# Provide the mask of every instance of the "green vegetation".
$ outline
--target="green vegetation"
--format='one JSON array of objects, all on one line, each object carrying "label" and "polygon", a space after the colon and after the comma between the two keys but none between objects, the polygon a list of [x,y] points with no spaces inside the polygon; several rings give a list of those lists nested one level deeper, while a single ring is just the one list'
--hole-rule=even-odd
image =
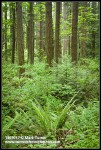
[{"label": "green vegetation", "polygon": [[100,83],[99,64],[99,49],[100,41],[99,43],[100,35],[99,33],[100,1],[73,1],[59,2],[45,1],[47,2],[30,1],[22,2],[24,1],[11,2],[3,1],[2,4],[2,68],[2,141],[2,148],[7,149],[27,149],[48,148],[52,149],[65,148],[69,149],[73,148],[80,149],[85,148],[96,149],[100,147],[99,136],[99,94]]},{"label": "green vegetation", "polygon": [[77,66],[71,65],[70,58],[66,59],[66,55],[62,64],[58,64],[58,67],[54,64],[53,68],[45,69],[45,63],[40,63],[40,64],[36,62],[35,66],[31,65],[24,65],[26,71],[24,77],[19,79],[17,76],[17,70],[18,66],[15,64],[13,65],[5,63],[2,67],[3,68],[2,81],[3,86],[2,91],[2,122],[3,130],[2,128],[3,142],[3,147],[6,148],[52,148],[56,148],[56,144],[10,144],[4,144],[5,136],[19,136],[23,135],[30,136],[44,136],[48,139],[55,141],[60,129],[63,133],[66,130],[71,130],[71,135],[67,132],[64,136],[61,132],[61,136],[59,139],[62,144],[57,147],[72,148],[99,148],[99,67],[97,59],[86,59],[86,63],[79,68],[79,65],[83,62],[80,60]]}]

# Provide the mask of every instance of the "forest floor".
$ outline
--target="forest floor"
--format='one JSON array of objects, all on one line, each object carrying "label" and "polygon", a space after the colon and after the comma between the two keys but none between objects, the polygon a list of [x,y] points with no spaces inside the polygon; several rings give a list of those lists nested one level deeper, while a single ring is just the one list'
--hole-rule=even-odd
[{"label": "forest floor", "polygon": [[[99,148],[99,64],[97,59],[86,59],[84,65],[80,60],[76,66],[71,63],[69,58],[65,58],[61,64],[55,65],[51,68],[46,68],[45,63],[36,61],[34,65],[30,65],[28,64],[24,65],[25,69],[24,76],[19,79],[18,76],[18,72],[19,66],[16,64],[7,64],[5,61],[2,66],[2,148]],[[39,138],[39,142],[33,143],[22,144],[20,143],[5,143],[6,138],[11,136],[15,137],[20,136],[31,136]],[[41,138],[42,143],[39,143]],[[58,141],[61,143],[54,143]],[[36,139],[32,140],[36,142]]]}]

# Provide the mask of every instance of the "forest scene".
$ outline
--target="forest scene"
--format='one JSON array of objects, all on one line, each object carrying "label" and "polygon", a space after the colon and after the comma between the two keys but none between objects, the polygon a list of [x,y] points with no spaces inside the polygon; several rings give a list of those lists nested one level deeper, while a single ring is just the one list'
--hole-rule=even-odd
[{"label": "forest scene", "polygon": [[67,1],[61,2],[57,1],[55,2],[49,1],[13,2],[6,2],[1,2],[2,32],[2,40],[1,44],[2,50],[2,147],[7,149],[11,148],[15,149],[19,148],[32,149],[44,148],[59,149],[59,148],[66,149],[72,148],[80,149],[85,148],[98,149],[100,146],[100,133],[99,125],[100,118],[99,107],[100,71],[99,67],[100,55],[100,2],[94,1]]}]

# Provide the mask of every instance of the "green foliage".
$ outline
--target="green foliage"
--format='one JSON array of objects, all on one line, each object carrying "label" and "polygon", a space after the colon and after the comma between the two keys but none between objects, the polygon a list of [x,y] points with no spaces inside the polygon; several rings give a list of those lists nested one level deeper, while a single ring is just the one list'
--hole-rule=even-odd
[{"label": "green foliage", "polygon": [[5,123],[7,123],[3,128],[3,133],[7,131],[14,123],[18,118],[20,115],[20,114],[16,112],[15,111],[16,115],[14,119],[9,118],[9,121]]},{"label": "green foliage", "polygon": [[[84,9],[83,3],[79,5],[79,9],[78,22],[78,29],[79,41],[83,40],[86,41],[87,47],[86,51],[86,55],[89,56],[91,55],[92,48],[91,43],[92,45],[92,33],[93,31],[96,37],[95,38],[95,55],[98,55],[99,49],[98,43],[99,39],[99,17],[98,6],[97,8],[98,4],[96,2],[92,2],[92,4],[91,6],[86,6]],[[85,29],[86,29],[86,36],[83,36],[82,30]],[[93,3],[95,3],[96,9],[97,10],[95,10],[92,5],[93,5]],[[94,9],[94,13],[93,10]]]},{"label": "green foliage", "polygon": [[[12,15],[11,8],[16,7],[16,2],[2,2],[2,35],[3,39],[2,62],[2,147],[5,148],[70,148],[99,148],[99,63],[98,59],[99,55],[98,53],[99,45],[99,9],[98,2],[95,2],[96,9],[94,14],[93,9],[93,2],[87,2],[87,6],[86,11],[82,3],[79,3],[78,24],[78,36],[79,42],[78,44],[80,53],[81,40],[85,40],[87,45],[86,53],[88,57],[85,59],[79,59],[78,64],[74,66],[71,62],[71,57],[67,55],[63,57],[60,61],[61,63],[57,64],[53,61],[53,67],[49,68],[46,67],[46,53],[42,58],[42,62],[39,62],[39,41],[42,40],[44,46],[45,38],[45,33],[44,29],[45,23],[45,2],[33,2],[34,26],[35,33],[34,35],[35,43],[34,41],[35,51],[34,59],[35,61],[34,65],[26,64],[28,58],[27,41],[27,29],[29,17],[29,2],[22,2],[23,23],[24,35],[24,50],[25,64],[23,67],[25,68],[25,72],[21,78],[18,77],[18,69],[21,67],[16,64],[11,64],[11,35],[11,28],[13,20]],[[45,136],[46,140],[50,140],[54,141],[59,139],[61,145],[55,144],[5,144],[5,136],[22,136],[20,135],[33,136]],[[72,15],[71,10],[72,3],[68,1],[67,10],[67,19],[64,20],[63,10],[62,12],[60,22],[60,38],[62,42],[66,36],[70,40],[72,32]],[[95,56],[98,56],[92,59],[91,56],[92,32],[96,33],[95,34]],[[53,34],[55,35],[54,31],[55,29],[55,18],[56,2],[52,2],[52,10]],[[7,51],[8,59],[7,63],[4,59],[5,55],[5,43],[7,43]],[[42,23],[43,28],[41,33],[39,33],[40,23]],[[15,48],[15,63],[17,59],[17,52]],[[82,29],[86,29],[86,38],[84,35]],[[43,39],[39,39],[41,34],[42,34]],[[63,48],[63,45],[61,41],[61,48]],[[6,17],[6,13],[7,15],[7,20]],[[59,135],[60,130],[61,134]],[[53,42],[54,44],[54,37]],[[71,48],[71,42],[70,45]]]},{"label": "green foliage", "polygon": [[[86,108],[82,106],[78,106],[74,112],[72,111],[70,112],[70,116],[68,120],[67,125],[68,126],[67,129],[70,125],[71,128],[74,128],[75,139],[74,138],[74,136],[70,135],[72,136],[67,136],[67,140],[68,142],[73,140],[77,139],[78,139],[76,143],[73,145],[72,146],[72,148],[78,148],[76,147],[81,148],[81,147],[84,148],[99,148],[99,118],[98,120],[99,116],[99,102],[96,101],[92,103],[91,102],[89,103],[87,108]],[[71,146],[70,144],[68,147],[69,149]]]},{"label": "green foliage", "polygon": [[[64,147],[69,148],[75,148],[79,147],[88,148],[94,148],[99,147],[99,140],[98,133],[99,133],[98,129],[99,125],[98,120],[99,116],[98,111],[99,81],[99,65],[97,59],[82,59],[79,61],[77,66],[72,65],[70,56],[65,56],[62,61],[62,63],[57,65],[53,63],[53,68],[46,68],[44,63],[36,63],[33,67],[33,65],[24,65],[25,71],[24,77],[19,79],[17,76],[17,69],[20,67],[16,65],[12,65],[4,63],[2,67],[2,82],[3,86],[2,91],[2,107],[3,143],[6,135],[25,135],[44,136],[49,139],[55,140],[56,136],[56,131],[61,128],[63,131],[67,129],[71,129],[75,130],[75,134],[66,135],[66,138],[62,137],[64,143]],[[48,145],[36,144],[32,146],[28,143],[27,147],[48,147]],[[25,146],[20,144],[14,147],[23,147]],[[78,140],[73,144],[69,144],[74,140]],[[49,146],[55,148],[55,144]],[[8,146],[8,147],[12,147],[12,144]],[[6,147],[6,145],[3,146]]]},{"label": "green foliage", "polygon": [[62,128],[65,123],[67,119],[67,114],[70,110],[70,109],[74,103],[76,101],[73,102],[74,99],[77,94],[75,95],[74,96],[68,103],[62,111],[60,116],[59,117],[56,129],[57,130],[61,128]]}]

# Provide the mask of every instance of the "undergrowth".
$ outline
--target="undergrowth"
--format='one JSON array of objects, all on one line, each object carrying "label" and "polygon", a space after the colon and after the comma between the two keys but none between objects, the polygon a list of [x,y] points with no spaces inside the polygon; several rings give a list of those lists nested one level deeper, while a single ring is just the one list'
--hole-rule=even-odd
[{"label": "undergrowth", "polygon": [[[40,62],[33,65],[25,64],[25,73],[23,77],[19,79],[17,70],[20,67],[15,64],[3,64],[2,69],[2,147],[5,148],[57,148],[99,148],[99,65],[97,60],[91,59],[80,60],[76,66],[72,65],[70,58],[64,57],[61,64],[57,65],[54,63],[52,68],[46,68],[45,63]],[[22,136],[20,135],[33,136],[44,136],[48,139],[55,140],[60,140],[60,145],[52,144],[5,144],[5,136]]]}]

